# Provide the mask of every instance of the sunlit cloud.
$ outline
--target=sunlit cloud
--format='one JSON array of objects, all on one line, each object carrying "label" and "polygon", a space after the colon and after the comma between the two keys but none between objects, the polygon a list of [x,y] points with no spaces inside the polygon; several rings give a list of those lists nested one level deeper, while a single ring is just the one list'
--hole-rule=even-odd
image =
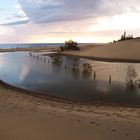
[{"label": "sunlit cloud", "polygon": [[6,28],[0,27],[0,35],[5,35],[6,34],[13,33],[13,29],[11,29],[4,27]]},{"label": "sunlit cloud", "polygon": [[15,17],[17,18],[28,19],[27,15],[26,14],[22,9],[21,5],[17,4],[15,6],[17,10],[16,14],[15,12]]},{"label": "sunlit cloud", "polygon": [[97,24],[94,24],[92,27],[92,24],[89,28],[89,31],[96,31],[111,30],[130,30],[139,29],[140,21],[140,19],[138,18],[140,15],[139,13],[123,13],[125,14],[118,15],[111,17],[105,17],[104,19],[104,17],[97,19]]},{"label": "sunlit cloud", "polygon": [[[8,6],[6,7],[0,5],[0,8],[3,12],[3,14],[0,13],[0,25],[1,31],[3,35],[0,39],[0,42],[11,42],[16,43],[21,42],[19,43],[28,42],[26,43],[33,42],[41,42],[45,43],[54,42],[64,42],[65,40],[72,39],[76,40],[79,42],[106,42],[111,41],[120,37],[121,33],[125,30],[129,33],[131,33],[135,36],[140,36],[140,33],[138,33],[140,29],[139,25],[140,25],[140,0],[124,0],[120,1],[116,0],[110,1],[112,0],[70,0],[13,0],[12,2],[9,0],[10,5],[4,1],[0,3]],[[8,10],[2,10],[8,7]]]}]

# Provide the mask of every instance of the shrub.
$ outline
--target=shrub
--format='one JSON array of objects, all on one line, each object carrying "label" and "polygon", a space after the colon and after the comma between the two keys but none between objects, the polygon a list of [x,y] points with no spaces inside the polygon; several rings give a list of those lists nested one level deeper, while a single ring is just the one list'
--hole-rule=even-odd
[{"label": "shrub", "polygon": [[65,44],[64,49],[67,50],[80,50],[80,49],[77,42],[76,42],[72,40],[68,40],[70,41],[65,41]]},{"label": "shrub", "polygon": [[62,46],[60,46],[60,50],[63,51],[64,51],[64,47]]},{"label": "shrub", "polygon": [[128,35],[127,37],[126,32],[123,32],[125,33],[121,35],[121,39],[120,39],[117,41],[129,40],[133,39],[133,35]]}]

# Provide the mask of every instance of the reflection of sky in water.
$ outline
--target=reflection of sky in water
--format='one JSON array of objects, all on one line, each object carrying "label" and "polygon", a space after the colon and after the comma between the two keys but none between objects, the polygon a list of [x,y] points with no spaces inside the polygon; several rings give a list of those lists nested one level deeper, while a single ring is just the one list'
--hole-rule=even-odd
[{"label": "reflection of sky in water", "polygon": [[24,80],[29,73],[30,69],[29,71],[29,68],[27,64],[23,64],[21,67],[21,71],[19,76],[19,80],[21,81],[25,81]]},{"label": "reflection of sky in water", "polygon": [[[56,96],[65,97],[65,98],[81,100],[88,101],[97,101],[118,102],[123,103],[140,104],[140,91],[137,89],[131,93],[126,93],[126,77],[127,69],[130,64],[128,63],[113,63],[101,62],[83,59],[72,57],[60,57],[52,58],[45,56],[41,56],[37,57],[37,53],[30,56],[28,52],[15,52],[11,53],[0,53],[0,75],[1,79],[9,83],[23,88]],[[140,64],[134,64],[135,70],[140,74]],[[109,75],[111,75],[111,82],[109,85]],[[89,70],[90,66],[92,66],[92,71]],[[83,66],[85,63],[90,65]],[[74,68],[78,66],[78,69],[74,69]],[[94,75],[96,71],[96,77]]]}]

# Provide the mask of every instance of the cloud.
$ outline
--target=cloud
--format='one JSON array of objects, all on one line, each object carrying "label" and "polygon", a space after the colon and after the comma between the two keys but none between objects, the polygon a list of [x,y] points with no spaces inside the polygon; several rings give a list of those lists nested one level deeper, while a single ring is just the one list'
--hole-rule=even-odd
[{"label": "cloud", "polygon": [[[16,12],[12,14],[12,19],[9,19],[10,23],[2,24],[0,26],[8,26],[3,28],[8,28],[13,30],[12,34],[5,32],[5,38],[3,34],[1,38],[1,42],[5,40],[9,42],[36,42],[41,40],[48,42],[56,42],[62,40],[73,39],[81,40],[80,37],[82,38],[82,42],[86,40],[83,38],[87,38],[87,42],[90,41],[96,41],[105,40],[110,37],[114,37],[112,40],[118,36],[118,38],[123,30],[131,30],[134,35],[139,35],[139,29],[139,25],[140,21],[137,19],[140,15],[140,1],[138,0],[96,0],[17,0],[16,7]],[[15,26],[17,25],[23,25],[21,26]],[[117,32],[114,30],[120,30]],[[97,39],[95,40],[94,39],[97,37]],[[109,32],[109,36],[108,35]]]},{"label": "cloud", "polygon": [[86,19],[91,18],[96,18],[99,16],[111,16],[125,12],[129,11],[133,11],[135,10],[137,5],[134,3],[140,4],[139,0],[121,0],[123,1],[115,0],[70,0],[19,0],[19,4],[22,8],[22,9],[30,19],[33,23],[43,23],[61,21],[69,21]]},{"label": "cloud", "polygon": [[22,19],[20,18],[24,19],[28,19],[27,15],[25,13],[22,9],[22,7],[18,4],[15,5],[15,6],[17,10],[16,14],[15,15],[16,18],[19,18]]},{"label": "cloud", "polygon": [[26,18],[26,16],[22,14],[15,14],[15,17],[18,18],[23,19],[21,18]]},{"label": "cloud", "polygon": [[25,24],[30,22],[30,20],[20,20],[22,21],[17,21],[3,24],[0,24],[0,26],[7,26],[20,25]]},{"label": "cloud", "polygon": [[92,17],[99,6],[97,5],[103,0],[94,1],[94,2],[91,0],[71,0],[72,1],[66,0],[28,0],[19,0],[19,4],[20,4],[23,10],[33,23],[45,23],[50,22],[65,21],[69,21],[85,19],[90,18]]},{"label": "cloud", "polygon": [[[19,11],[15,15],[16,19],[17,18],[23,19],[21,18],[29,19],[33,24],[37,24],[55,22],[67,22],[72,21],[70,22],[81,20],[93,19],[95,20],[100,17],[107,17],[117,15],[122,13],[134,11],[137,12],[138,7],[140,5],[140,1],[138,0],[121,0],[123,1],[117,0],[69,0],[18,0],[18,2],[16,5],[17,11]],[[19,22],[16,22],[12,23],[8,23],[4,25],[15,25],[15,24],[19,25]],[[20,24],[25,24],[25,22],[20,22]]]}]

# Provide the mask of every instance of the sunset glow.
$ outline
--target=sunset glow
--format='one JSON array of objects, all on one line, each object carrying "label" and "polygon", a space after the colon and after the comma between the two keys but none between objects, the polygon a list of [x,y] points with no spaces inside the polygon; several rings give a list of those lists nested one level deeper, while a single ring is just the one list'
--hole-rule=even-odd
[{"label": "sunset glow", "polygon": [[11,0],[6,0],[0,3],[0,43],[57,43],[61,43],[68,39],[72,39],[82,43],[107,42],[113,41],[114,39],[118,39],[123,31],[126,30],[128,34],[132,34],[135,36],[140,36],[140,18],[139,20],[140,14],[140,2],[137,0],[132,1],[128,0],[122,1],[113,0],[115,1],[104,0],[94,1],[90,0],[84,1],[77,0],[77,1],[72,0],[71,2],[67,0],[61,0],[63,1],[55,0],[15,0],[9,1]]}]

